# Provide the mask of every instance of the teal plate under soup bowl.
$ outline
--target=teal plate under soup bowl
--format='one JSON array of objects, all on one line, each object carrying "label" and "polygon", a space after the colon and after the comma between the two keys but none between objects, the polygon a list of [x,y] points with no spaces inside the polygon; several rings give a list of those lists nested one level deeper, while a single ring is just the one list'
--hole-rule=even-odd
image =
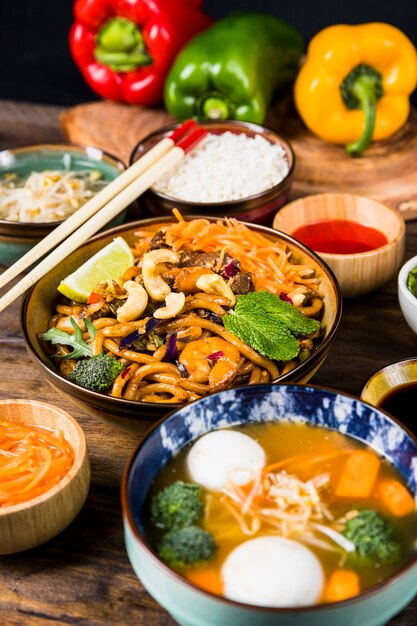
[{"label": "teal plate under soup bowl", "polygon": [[367,445],[370,449],[391,462],[402,476],[410,492],[415,498],[417,493],[417,439],[398,422],[382,411],[354,397],[321,387],[288,384],[274,385],[267,384],[240,387],[204,397],[173,412],[150,431],[133,454],[125,470],[122,486],[122,502],[126,548],[133,568],[145,588],[171,615],[182,626],[384,626],[410,602],[417,593],[417,552],[415,548],[405,563],[392,575],[382,582],[368,588],[348,600],[291,608],[278,608],[257,606],[231,600],[201,589],[165,565],[147,540],[144,521],[149,512],[147,508],[147,494],[156,476],[164,465],[179,451],[202,435],[220,428],[236,426],[250,422],[306,422],[311,425],[343,433]]},{"label": "teal plate under soup bowl", "polygon": [[[124,164],[115,157],[95,147],[68,143],[49,143],[45,144],[36,144],[7,149],[0,151],[0,180],[10,174],[15,175],[19,178],[25,178],[33,172],[42,172],[47,170],[66,171],[70,170],[79,171],[98,171],[103,181],[110,182],[116,178],[125,168]],[[10,266],[26,253],[44,237],[63,221],[43,222],[21,222],[0,218],[0,265]],[[118,225],[124,221],[126,212],[124,211],[108,224],[106,228]]]}]

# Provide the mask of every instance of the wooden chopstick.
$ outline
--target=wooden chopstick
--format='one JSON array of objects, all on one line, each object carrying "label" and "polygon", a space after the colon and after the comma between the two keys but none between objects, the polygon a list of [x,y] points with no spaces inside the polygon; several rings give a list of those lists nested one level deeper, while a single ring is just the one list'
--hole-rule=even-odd
[{"label": "wooden chopstick", "polygon": [[187,135],[158,160],[149,167],[138,177],[115,196],[91,218],[82,225],[25,276],[0,299],[0,312],[33,285],[42,277],[105,225],[140,195],[150,187],[166,172],[181,161],[185,154],[194,148],[208,132],[203,129],[198,128]]},{"label": "wooden chopstick", "polygon": [[121,192],[126,187],[146,171],[151,166],[156,163],[163,156],[180,140],[196,127],[196,120],[188,120],[155,145],[130,167],[122,173],[74,213],[52,231],[0,276],[0,288],[4,286],[11,280],[41,258],[78,228]]}]

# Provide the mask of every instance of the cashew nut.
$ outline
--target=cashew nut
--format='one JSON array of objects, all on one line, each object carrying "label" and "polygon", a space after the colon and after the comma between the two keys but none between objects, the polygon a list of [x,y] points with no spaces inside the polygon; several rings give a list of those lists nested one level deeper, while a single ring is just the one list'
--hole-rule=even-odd
[{"label": "cashew nut", "polygon": [[158,249],[149,252],[144,255],[142,265],[142,274],[144,285],[146,290],[153,300],[160,301],[164,301],[171,291],[169,286],[156,271],[156,266],[160,263],[179,263],[179,257],[176,253],[169,249]]},{"label": "cashew nut", "polygon": [[196,284],[198,288],[206,293],[220,295],[226,297],[230,302],[230,306],[234,306],[236,302],[236,298],[234,294],[229,286],[221,276],[216,274],[203,274],[197,279]]},{"label": "cashew nut", "polygon": [[181,311],[184,306],[185,302],[185,297],[184,293],[171,292],[165,299],[166,306],[159,308],[155,311],[154,310],[153,316],[158,319],[168,319],[176,316]]},{"label": "cashew nut", "polygon": [[126,301],[117,311],[117,320],[120,322],[128,322],[136,319],[145,311],[148,301],[148,295],[145,289],[139,284],[131,280],[125,282],[123,286],[128,293],[128,297]]}]

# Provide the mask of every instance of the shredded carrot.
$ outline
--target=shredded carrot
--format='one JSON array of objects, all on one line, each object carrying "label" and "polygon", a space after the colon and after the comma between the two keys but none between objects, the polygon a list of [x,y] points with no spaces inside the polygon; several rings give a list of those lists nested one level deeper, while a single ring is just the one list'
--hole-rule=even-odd
[{"label": "shredded carrot", "polygon": [[74,452],[62,433],[54,433],[38,427],[24,426],[7,421],[1,419],[0,424],[0,507],[10,506],[27,501],[44,493],[59,482],[68,472],[74,461]]},{"label": "shredded carrot", "polygon": [[196,219],[185,221],[177,210],[174,214],[179,221],[168,226],[165,231],[166,242],[175,252],[182,249],[193,250],[202,250],[206,252],[226,251],[234,258],[239,261],[243,271],[251,272],[256,290],[267,290],[277,294],[283,291],[290,294],[295,289],[300,290],[304,293],[311,289],[318,290],[318,278],[312,277],[313,269],[306,265],[298,265],[291,262],[291,253],[287,248],[285,244],[275,243],[262,234],[252,230],[243,224],[232,218],[227,218],[223,221],[211,222],[204,219]]},{"label": "shredded carrot", "polygon": [[177,208],[174,208],[172,212],[173,212],[174,217],[179,221],[177,222],[183,222],[185,221],[181,213],[180,212]]}]

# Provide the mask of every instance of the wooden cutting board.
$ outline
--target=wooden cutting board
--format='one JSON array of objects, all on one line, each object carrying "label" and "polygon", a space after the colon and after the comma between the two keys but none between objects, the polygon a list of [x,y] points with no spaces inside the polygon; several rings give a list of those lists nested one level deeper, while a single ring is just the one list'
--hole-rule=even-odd
[{"label": "wooden cutting board", "polygon": [[[292,198],[329,191],[346,192],[372,197],[398,209],[406,220],[417,219],[417,111],[413,109],[406,125],[397,133],[386,141],[372,144],[363,158],[354,159],[348,156],[343,147],[325,143],[310,133],[303,125],[294,108],[292,101],[289,97],[281,100],[271,108],[265,124],[286,137],[293,146],[297,161],[292,192]],[[105,101],[77,105],[63,112],[60,119],[63,131],[68,140],[96,146],[118,157],[128,165],[131,152],[138,142],[151,132],[174,121],[171,115],[162,109],[152,109]]]}]

